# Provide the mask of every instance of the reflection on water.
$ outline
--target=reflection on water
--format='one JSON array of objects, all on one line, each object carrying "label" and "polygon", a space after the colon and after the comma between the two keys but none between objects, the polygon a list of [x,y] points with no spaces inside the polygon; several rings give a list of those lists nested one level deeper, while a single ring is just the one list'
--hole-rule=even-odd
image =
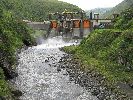
[{"label": "reflection on water", "polygon": [[97,98],[93,96],[89,93],[83,88],[77,84],[69,80],[69,76],[66,70],[65,69],[58,72],[57,68],[59,60],[65,55],[65,53],[60,51],[59,48],[60,47],[77,44],[77,40],[63,41],[64,40],[60,37],[54,37],[56,38],[51,38],[44,41],[44,44],[39,45],[34,47],[32,47],[24,51],[19,54],[20,59],[19,60],[19,64],[17,68],[17,71],[19,75],[15,80],[16,86],[23,92],[23,96],[19,99],[24,100],[97,100]]}]

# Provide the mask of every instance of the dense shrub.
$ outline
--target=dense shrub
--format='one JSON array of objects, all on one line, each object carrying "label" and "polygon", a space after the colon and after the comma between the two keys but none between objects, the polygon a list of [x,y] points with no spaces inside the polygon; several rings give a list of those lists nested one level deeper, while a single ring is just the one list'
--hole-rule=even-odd
[{"label": "dense shrub", "polygon": [[17,17],[18,18],[29,20],[36,21],[41,21],[48,20],[48,14],[50,13],[63,12],[66,8],[69,11],[80,11],[82,10],[78,7],[74,5],[60,1],[56,0],[1,0],[0,2],[6,10],[7,10],[13,13],[13,15]]},{"label": "dense shrub", "polygon": [[29,46],[35,44],[34,39],[32,38],[30,33],[31,31],[27,26],[26,24],[22,22],[17,19],[14,18],[10,12],[5,10],[1,7],[3,7],[0,3],[0,96],[5,97],[7,97],[6,98],[11,96],[10,89],[8,85],[6,80],[5,79],[5,73],[3,69],[3,68],[10,71],[8,72],[11,72],[12,68],[13,70],[16,62],[16,54],[15,54],[19,48],[20,49],[23,45],[25,45]]},{"label": "dense shrub", "polygon": [[114,26],[115,28],[124,30],[133,28],[133,7],[129,7],[131,8],[127,9],[120,14],[120,18],[119,16],[116,20],[116,22]]}]

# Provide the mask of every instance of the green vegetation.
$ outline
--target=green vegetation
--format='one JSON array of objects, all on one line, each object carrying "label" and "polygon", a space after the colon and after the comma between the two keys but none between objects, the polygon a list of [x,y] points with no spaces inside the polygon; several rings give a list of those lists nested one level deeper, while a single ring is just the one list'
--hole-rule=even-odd
[{"label": "green vegetation", "polygon": [[[16,50],[16,49],[21,47],[24,42],[27,45],[32,45],[33,41],[33,40],[30,35],[29,33],[30,31],[30,29],[26,28],[28,27],[24,27],[27,25],[18,20],[15,20],[9,12],[3,11],[3,14],[0,20],[0,35],[1,43],[0,41],[1,45],[0,43],[1,50],[0,50],[3,55],[4,53],[3,57],[7,57],[7,59],[4,59],[10,62],[10,60],[11,60],[15,57],[13,56],[12,56]],[[5,60],[2,58],[1,58],[1,59]]]},{"label": "green vegetation", "polygon": [[123,30],[130,29],[132,29],[133,27],[133,7],[129,7],[131,8],[127,9],[121,13],[121,14],[115,21],[115,26],[114,24],[115,28]]},{"label": "green vegetation", "polygon": [[94,70],[99,73],[106,77],[107,83],[110,87],[115,85],[119,83],[120,82],[125,82],[128,84],[129,84],[133,83],[133,26],[132,28],[133,22],[132,16],[133,12],[132,8],[130,8],[123,12],[120,17],[115,20],[115,25],[114,29],[110,29],[96,30],[90,33],[90,34],[87,38],[83,39],[80,45],[79,46],[75,46],[65,47],[64,50],[69,53],[73,53],[75,57],[79,58],[86,67],[86,69],[90,70]]},{"label": "green vegetation", "polygon": [[13,74],[11,73],[6,73],[5,70],[8,72],[13,72],[11,71],[15,68],[16,60],[16,56],[15,54],[19,48],[20,49],[23,45],[31,46],[29,45],[34,45],[34,39],[31,37],[37,37],[43,34],[43,32],[41,31],[36,31],[35,34],[29,34],[33,32],[33,31],[28,28],[26,24],[21,21],[25,19],[27,20],[38,21],[43,21],[48,19],[48,15],[49,13],[62,12],[66,9],[69,11],[80,11],[81,9],[76,6],[56,0],[0,0],[0,95],[0,99],[2,99],[1,97],[3,97],[7,99],[8,100],[12,98],[11,88],[6,80],[8,77],[7,78],[6,74]]},{"label": "green vegetation", "polygon": [[9,96],[10,92],[9,87],[6,81],[5,82],[5,78],[3,70],[2,70],[0,66],[0,96]]},{"label": "green vegetation", "polygon": [[80,11],[81,9],[74,5],[60,1],[56,0],[1,0],[0,3],[3,4],[5,9],[13,13],[13,15],[19,18],[28,20],[37,21],[43,21],[48,19],[48,15],[49,13],[62,12],[66,9],[69,11]]},{"label": "green vegetation", "polygon": [[126,11],[124,10],[130,7],[133,7],[133,0],[125,0],[119,4],[111,9],[111,10],[107,12],[102,15],[103,18],[111,18],[112,17],[112,13],[113,14],[116,13],[114,14],[119,14],[124,11]]},{"label": "green vegetation", "polygon": [[42,33],[41,31],[36,31],[34,35],[30,33],[34,32],[30,29],[28,27],[22,20],[42,21],[43,21],[48,19],[48,15],[49,13],[62,12],[66,9],[69,11],[77,11],[81,10],[81,9],[74,5],[66,3],[56,0],[0,0],[0,99],[5,98],[8,100],[9,100],[13,97],[12,90],[7,81],[7,79],[14,77],[12,73],[15,67],[16,61],[16,54],[15,54],[18,50],[19,49],[23,47],[24,45],[29,46],[36,44],[34,38],[39,36],[43,34]]},{"label": "green vegetation", "polygon": [[[0,96],[4,97],[6,98],[11,97],[11,90],[8,85],[7,81],[5,79],[9,77],[5,77],[5,75],[6,73],[4,72],[6,68],[6,71],[10,71],[10,72],[14,69],[16,62],[16,56],[15,54],[19,48],[20,49],[23,45],[25,45],[29,46],[35,44],[33,39],[30,34],[32,31],[28,28],[26,24],[17,19],[16,20],[10,12],[3,9],[3,5],[0,4]],[[4,71],[3,69],[4,67]]]},{"label": "green vegetation", "polygon": [[106,77],[106,81],[109,87],[112,88],[116,88],[113,86],[120,82],[133,83],[133,42],[133,34],[132,30],[123,31],[122,34],[120,31],[112,30],[96,30],[90,34],[90,36],[83,40],[79,46],[75,46],[65,47],[64,49],[66,52],[73,53],[75,57],[80,59],[82,63],[86,70],[93,70],[96,72],[97,72]]}]

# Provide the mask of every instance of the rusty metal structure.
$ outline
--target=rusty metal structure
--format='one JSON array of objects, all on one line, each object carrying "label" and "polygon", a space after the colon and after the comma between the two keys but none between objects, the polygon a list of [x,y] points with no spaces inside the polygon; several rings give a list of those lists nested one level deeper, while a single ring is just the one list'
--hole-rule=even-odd
[{"label": "rusty metal structure", "polygon": [[65,11],[61,13],[55,12],[57,13],[50,13],[49,16],[48,16],[51,23],[50,25],[49,32],[53,29],[56,29],[59,35],[64,35],[62,36],[66,35],[65,36],[68,34],[71,34],[73,37],[74,31],[74,29],[77,29],[75,28],[79,29],[80,33],[79,37],[82,38],[84,37],[84,28],[90,28],[90,20],[86,19],[85,18],[85,13],[84,11],[74,12],[68,12],[66,9]]},{"label": "rusty metal structure", "polygon": [[[87,18],[85,13],[84,11],[72,12],[68,12],[66,9],[64,12],[60,13],[59,12],[53,13],[49,13],[48,17],[49,19],[48,21],[40,22],[34,22],[26,20],[22,20],[25,22],[32,28],[38,30],[43,30],[47,31],[47,37],[48,37],[52,34],[54,34],[54,36],[61,35],[67,37],[82,38],[88,36],[88,35],[92,30],[99,29],[110,29],[113,25],[113,20],[119,16],[118,14],[113,14],[113,18],[111,19],[101,19],[100,20],[99,15],[98,13],[94,13],[94,15],[91,11],[89,17]],[[52,32],[53,31],[55,32]]]}]

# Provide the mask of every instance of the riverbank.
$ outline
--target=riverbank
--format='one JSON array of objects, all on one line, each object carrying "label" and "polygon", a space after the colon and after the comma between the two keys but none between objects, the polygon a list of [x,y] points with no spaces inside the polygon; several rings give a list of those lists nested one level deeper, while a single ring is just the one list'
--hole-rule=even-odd
[{"label": "riverbank", "polygon": [[20,50],[22,48],[25,46],[29,46],[36,45],[34,38],[31,36],[32,30],[27,27],[26,23],[25,23],[20,20],[13,17],[11,13],[7,11],[2,8],[1,3],[0,6],[0,40],[0,99],[5,100],[14,100],[15,96],[22,93],[15,94],[17,93],[14,91],[19,91],[15,89],[9,84],[9,81],[18,75],[15,71],[15,69],[17,65],[17,54]]},{"label": "riverbank", "polygon": [[14,65],[10,65],[10,63],[6,62],[5,61],[4,65],[1,65],[0,68],[0,100],[18,100],[21,95],[22,97],[22,93],[21,90],[20,90],[16,87],[15,86],[12,82],[12,79],[16,78],[17,76],[18,78],[18,73],[16,72],[16,68],[18,65],[18,61],[19,57],[18,59],[18,54],[30,47],[34,45],[36,45],[36,43],[35,43],[31,45],[30,46],[25,44],[20,48],[17,48],[17,51],[13,54],[15,54],[15,58],[13,64]]},{"label": "riverbank", "polygon": [[[130,37],[132,37],[132,31],[125,31],[121,32],[117,30],[97,30],[93,32],[88,37],[82,40],[80,45],[79,46],[75,46],[65,47],[63,49],[65,52],[73,54],[76,61],[81,63],[80,69],[81,69],[86,72],[87,71],[91,72],[98,73],[98,77],[100,75],[104,77],[105,79],[104,85],[116,94],[120,94],[119,95],[120,100],[130,100],[129,97],[132,100],[133,96],[132,81],[133,80],[132,67],[130,66],[128,69],[128,65],[122,65],[124,64],[119,62],[119,55],[117,55],[121,52],[121,57],[122,62],[123,62],[125,58],[128,58],[130,64],[129,65],[132,65],[132,56],[131,58],[132,53],[131,46],[132,48],[132,43]],[[121,45],[123,45],[126,44],[126,47],[122,48]],[[129,38],[128,39],[128,40],[125,39]],[[123,94],[125,95],[120,95]]]},{"label": "riverbank", "polygon": [[63,38],[61,36],[59,37],[55,37],[47,39],[44,43],[27,49],[27,50],[22,51],[19,55],[19,64],[16,69],[19,75],[14,79],[14,83],[18,88],[18,89],[22,91],[23,95],[19,98],[22,100],[96,100],[98,99],[94,96],[93,96],[88,92],[84,88],[70,80],[68,73],[65,69],[60,69],[60,59],[66,55],[66,54],[58,49],[61,47],[68,46],[78,44],[73,40],[68,41],[70,42],[65,42]]},{"label": "riverbank", "polygon": [[[17,48],[17,50],[18,51],[14,52],[14,57],[15,57],[12,63],[14,65],[10,65],[10,63],[8,61],[3,63],[2,61],[0,64],[1,64],[0,67],[0,100],[18,100],[19,97],[23,95],[22,94],[21,90],[19,90],[16,86],[15,88],[14,84],[10,81],[16,77],[18,77],[18,74],[15,70],[18,65],[18,53],[19,53],[24,50],[25,50],[30,46],[26,46],[25,43],[21,48]],[[36,45],[35,43],[34,45]]]},{"label": "riverbank", "polygon": [[99,99],[97,100],[129,100],[129,98],[124,94],[122,94],[118,91],[111,91],[113,90],[117,90],[117,87],[109,87],[106,81],[106,77],[102,75],[94,70],[90,70],[86,69],[87,66],[83,64],[81,60],[73,55],[72,54],[68,54],[66,55],[60,59],[58,69],[62,70],[65,69],[67,70],[65,71],[67,71],[69,75],[69,78],[72,82],[73,80],[75,84],[78,84],[84,88],[90,93],[94,96],[95,96]]}]

